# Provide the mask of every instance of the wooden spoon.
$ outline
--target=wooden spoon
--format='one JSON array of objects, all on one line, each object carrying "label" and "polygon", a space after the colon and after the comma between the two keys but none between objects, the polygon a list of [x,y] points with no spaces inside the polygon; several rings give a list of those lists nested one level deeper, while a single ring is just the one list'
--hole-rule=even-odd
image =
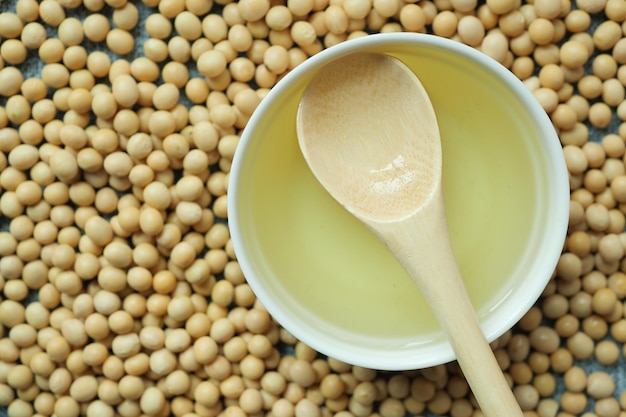
[{"label": "wooden spoon", "polygon": [[438,124],[430,101],[418,78],[400,60],[381,54],[354,54],[328,64],[313,79],[304,92],[297,114],[297,131],[301,150],[314,175],[333,197],[377,235],[396,257],[422,291],[449,339],[461,368],[484,414],[489,417],[510,417],[523,415],[515,398],[479,326],[473,307],[466,291],[452,250],[446,221],[442,189],[442,153]]}]

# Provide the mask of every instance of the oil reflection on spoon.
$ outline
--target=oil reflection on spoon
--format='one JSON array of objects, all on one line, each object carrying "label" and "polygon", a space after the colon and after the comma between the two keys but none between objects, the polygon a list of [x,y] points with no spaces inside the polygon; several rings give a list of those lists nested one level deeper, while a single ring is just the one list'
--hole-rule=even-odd
[{"label": "oil reflection on spoon", "polygon": [[402,155],[398,155],[394,160],[382,168],[378,169],[372,168],[370,171],[370,176],[371,180],[370,185],[371,189],[376,193],[382,195],[390,195],[401,191],[412,183],[416,179],[417,175],[415,171],[409,169],[406,165],[405,159]]}]

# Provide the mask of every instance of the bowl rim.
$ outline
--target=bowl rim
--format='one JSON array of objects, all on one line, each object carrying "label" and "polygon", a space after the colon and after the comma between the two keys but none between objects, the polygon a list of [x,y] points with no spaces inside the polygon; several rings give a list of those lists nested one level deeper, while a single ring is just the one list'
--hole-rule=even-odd
[{"label": "bowl rim", "polygon": [[[272,103],[299,82],[303,76],[342,56],[365,49],[378,48],[397,48],[403,46],[417,45],[444,49],[473,61],[491,72],[512,89],[537,126],[537,130],[546,136],[541,142],[549,165],[550,199],[550,230],[541,241],[544,248],[541,270],[545,271],[547,284],[561,254],[569,220],[569,184],[567,170],[559,138],[548,116],[527,87],[508,69],[485,54],[469,46],[456,41],[428,34],[412,33],[389,33],[370,35],[346,41],[323,50],[297,66],[276,84],[263,99],[250,118],[241,135],[239,144],[234,156],[230,174],[228,196],[228,222],[235,254],[248,283],[259,300],[275,319],[298,339],[320,352],[339,360],[355,365],[389,371],[423,368],[449,362],[456,358],[447,340],[443,345],[429,351],[433,356],[423,355],[407,358],[394,352],[381,352],[376,348],[369,349],[362,346],[349,346],[336,341],[337,347],[327,343],[332,337],[320,341],[280,303],[275,303],[257,275],[257,268],[249,258],[240,218],[238,201],[241,166],[254,135],[251,133],[262,120],[265,107],[271,107]],[[546,286],[528,289],[528,298],[517,304],[507,317],[492,318],[481,322],[486,338],[491,342],[514,326],[535,303],[545,288]]]}]

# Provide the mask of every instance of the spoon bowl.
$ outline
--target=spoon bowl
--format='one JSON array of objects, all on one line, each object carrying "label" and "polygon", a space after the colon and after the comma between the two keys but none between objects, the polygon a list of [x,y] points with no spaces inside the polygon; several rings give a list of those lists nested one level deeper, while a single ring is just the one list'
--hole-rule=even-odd
[{"label": "spoon bowl", "polygon": [[[434,111],[422,85],[408,68],[397,60],[381,54],[355,54],[332,63],[324,68],[307,87],[300,103],[297,126],[299,142],[309,166],[314,167],[314,174],[334,198],[360,218],[383,221],[407,216],[420,208],[431,196],[441,180],[442,158],[441,144]],[[397,140],[409,135],[416,140]]]}]

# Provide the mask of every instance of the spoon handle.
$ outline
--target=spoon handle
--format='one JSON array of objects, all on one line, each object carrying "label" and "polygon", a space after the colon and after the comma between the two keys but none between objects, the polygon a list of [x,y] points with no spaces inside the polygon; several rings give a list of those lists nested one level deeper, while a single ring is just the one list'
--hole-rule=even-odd
[{"label": "spoon handle", "polygon": [[412,216],[398,222],[368,224],[394,254],[419,287],[448,337],[464,375],[485,417],[519,417],[524,416],[512,392],[478,323],[475,312],[464,286],[453,252],[449,237],[443,204],[442,192],[438,190],[433,200]]}]

